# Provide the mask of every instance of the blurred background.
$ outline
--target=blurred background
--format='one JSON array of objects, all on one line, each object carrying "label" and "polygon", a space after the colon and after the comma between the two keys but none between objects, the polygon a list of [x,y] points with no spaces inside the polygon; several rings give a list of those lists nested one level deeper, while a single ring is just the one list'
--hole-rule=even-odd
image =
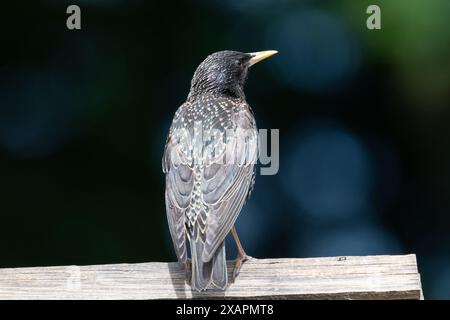
[{"label": "blurred background", "polygon": [[[258,176],[253,196],[238,219],[237,228],[247,252],[254,257],[301,257],[417,253],[426,299],[450,299],[450,29],[448,25],[450,2],[446,0],[371,1],[231,0],[209,0],[174,3],[163,1],[87,0],[75,1],[44,0],[2,3],[0,72],[0,267],[119,263],[175,260],[166,222],[164,203],[164,180],[161,164],[164,143],[173,114],[186,97],[195,68],[209,53],[226,49],[248,52],[270,49],[279,50],[278,55],[252,68],[246,87],[247,102],[254,107],[259,128],[280,128],[280,170],[276,176]],[[82,31],[69,31],[66,27],[66,7],[71,4],[80,5],[82,12]],[[368,31],[366,9],[372,3],[381,7],[381,30]],[[228,257],[233,259],[235,250],[230,241]]]}]

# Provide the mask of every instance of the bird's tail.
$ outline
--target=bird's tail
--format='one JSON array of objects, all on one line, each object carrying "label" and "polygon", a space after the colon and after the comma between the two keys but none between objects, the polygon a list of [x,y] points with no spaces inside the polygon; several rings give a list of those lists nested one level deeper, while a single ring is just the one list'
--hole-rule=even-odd
[{"label": "bird's tail", "polygon": [[210,261],[206,262],[202,261],[202,255],[204,248],[204,243],[200,240],[195,241],[194,239],[190,239],[190,247],[192,263],[192,270],[191,289],[197,291],[203,291],[209,289],[216,289],[225,290],[227,283],[227,273],[226,262],[225,245],[223,242]]}]

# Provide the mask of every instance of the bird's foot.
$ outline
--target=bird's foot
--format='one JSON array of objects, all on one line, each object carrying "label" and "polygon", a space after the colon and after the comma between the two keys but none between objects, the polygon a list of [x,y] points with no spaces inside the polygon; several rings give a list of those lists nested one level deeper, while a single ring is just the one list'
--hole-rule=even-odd
[{"label": "bird's foot", "polygon": [[235,262],[235,266],[233,272],[233,281],[234,283],[236,279],[240,272],[242,265],[247,261],[251,259],[252,259],[252,257],[247,255],[244,253],[238,255]]},{"label": "bird's foot", "polygon": [[190,285],[191,285],[192,269],[192,264],[190,259],[187,259],[185,263],[184,262],[185,279],[187,284]]}]

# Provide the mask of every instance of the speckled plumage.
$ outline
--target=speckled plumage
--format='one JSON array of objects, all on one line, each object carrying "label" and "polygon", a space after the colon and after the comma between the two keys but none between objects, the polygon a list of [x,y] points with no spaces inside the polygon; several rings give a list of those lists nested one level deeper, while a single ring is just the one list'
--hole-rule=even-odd
[{"label": "speckled plumage", "polygon": [[170,130],[165,149],[163,160],[163,170],[166,175],[166,202],[167,216],[171,235],[178,260],[185,264],[188,258],[187,243],[189,243],[192,266],[192,289],[199,291],[214,288],[224,289],[227,285],[226,259],[224,241],[250,194],[254,184],[254,168],[257,158],[257,129],[253,113],[245,100],[243,88],[247,73],[249,54],[229,51],[212,54],[198,67],[191,84],[191,89],[187,100],[176,112]]}]

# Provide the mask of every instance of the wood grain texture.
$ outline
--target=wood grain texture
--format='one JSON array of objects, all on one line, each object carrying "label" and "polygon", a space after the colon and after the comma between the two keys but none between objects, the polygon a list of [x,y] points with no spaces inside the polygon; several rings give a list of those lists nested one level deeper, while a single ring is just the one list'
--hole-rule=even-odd
[{"label": "wood grain texture", "polygon": [[[189,286],[184,282],[184,272],[177,263],[163,263],[159,262],[128,264],[18,268],[0,269],[0,299],[189,299],[193,298],[226,299],[421,299],[421,283],[414,254],[397,256],[356,256],[300,259],[252,259],[245,263],[237,280],[225,292],[215,291],[192,293]],[[230,261],[228,267],[230,277],[233,265]]]}]

